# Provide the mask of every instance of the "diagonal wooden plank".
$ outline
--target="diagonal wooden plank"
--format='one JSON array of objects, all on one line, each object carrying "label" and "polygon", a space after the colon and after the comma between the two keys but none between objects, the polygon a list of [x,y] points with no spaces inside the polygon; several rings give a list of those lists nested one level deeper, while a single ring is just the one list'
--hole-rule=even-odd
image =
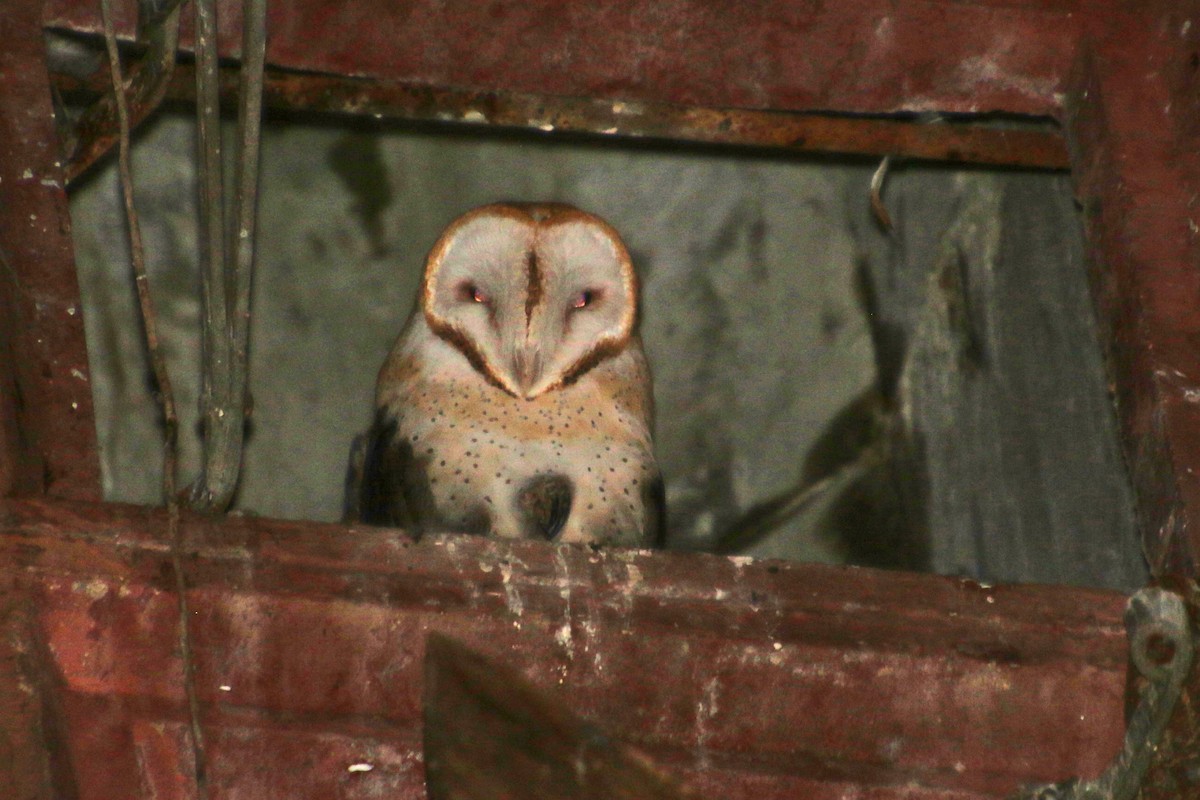
[{"label": "diagonal wooden plank", "polygon": [[425,770],[430,800],[492,800],[500,797],[515,800],[583,800],[587,798],[678,800],[697,797],[653,765],[649,758],[606,734],[600,727],[578,718],[563,701],[535,688],[518,671],[445,636],[432,633],[426,644],[424,707]]}]

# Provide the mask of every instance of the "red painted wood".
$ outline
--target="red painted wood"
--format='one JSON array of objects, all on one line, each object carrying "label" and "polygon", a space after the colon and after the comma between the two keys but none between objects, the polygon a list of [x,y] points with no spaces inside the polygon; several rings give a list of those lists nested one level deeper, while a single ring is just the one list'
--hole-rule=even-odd
[{"label": "red painted wood", "polygon": [[[1109,3],[1083,3],[1076,0],[916,0],[815,3],[778,0],[756,3],[752,12],[739,2],[628,0],[600,3],[564,3],[559,0],[464,2],[329,3],[324,0],[295,0],[270,6],[268,62],[289,69],[396,79],[435,86],[676,103],[699,106],[880,112],[906,111],[1056,113],[1085,18],[1109,8]],[[49,0],[46,23],[78,30],[98,30],[97,8],[88,0]],[[223,2],[220,27],[223,51],[235,55],[239,43],[237,2]],[[133,3],[126,1],[125,30],[132,33]]]},{"label": "red painted wood", "polygon": [[100,499],[100,486],[95,429],[80,302],[73,257],[68,210],[60,165],[39,14],[42,5],[34,0],[10,0],[0,7],[0,134],[0,494],[49,492],[70,499]]},{"label": "red painted wood", "polygon": [[[1155,574],[1195,576],[1200,565],[1200,248],[1200,107],[1200,81],[1200,3],[1148,3],[1146,14],[1152,24],[1110,33],[1080,62],[1069,108],[1076,180],[1097,275],[1098,305],[1108,326],[1117,397],[1131,469],[1138,492],[1143,546]],[[1146,780],[1146,798],[1172,798],[1197,792],[1195,756],[1200,730],[1191,709],[1200,697],[1200,673],[1195,671]]]},{"label": "red painted wood", "polygon": [[494,800],[502,797],[533,800],[702,800],[673,776],[656,766],[644,754],[574,713],[567,699],[529,684],[521,673],[501,661],[480,654],[449,638],[434,633],[427,637],[423,676],[423,752],[428,800]]},{"label": "red painted wood", "polygon": [[[1113,593],[1036,586],[987,588],[954,579],[693,555],[611,551],[458,538],[412,544],[394,531],[250,520],[187,519],[186,528],[194,641],[215,797],[279,797],[280,787],[295,787],[296,796],[421,797],[421,668],[426,632],[439,630],[518,668],[537,685],[551,688],[577,712],[620,734],[716,797],[837,797],[854,785],[873,798],[999,798],[1024,782],[1098,773],[1119,747],[1124,667],[1123,597]],[[0,562],[35,610],[34,626],[52,660],[56,697],[80,798],[138,796],[136,787],[151,783],[160,797],[187,797],[181,669],[176,646],[177,613],[160,511],[20,500],[0,508]],[[371,771],[349,772],[355,763],[372,764]]]},{"label": "red painted wood", "polygon": [[43,657],[32,623],[33,615],[27,596],[13,590],[11,575],[0,576],[0,797],[22,800],[50,800],[71,795],[70,773],[61,760],[65,750],[46,708],[52,692],[47,685],[51,667]]},{"label": "red painted wood", "polygon": [[1200,558],[1200,268],[1200,212],[1195,197],[1200,188],[1200,115],[1196,106],[1198,42],[1190,20],[1199,19],[1200,3],[1172,3],[1170,10],[1151,17],[1152,24],[1111,31],[1080,61],[1070,106],[1070,126],[1076,179],[1097,279],[1098,304],[1109,329],[1108,343],[1115,370],[1115,387],[1139,503],[1145,549],[1154,572],[1195,575]]},{"label": "red painted wood", "polygon": [[[411,546],[387,533],[273,522],[191,523],[196,640],[217,795],[276,796],[281,785],[297,794],[420,797],[416,698],[423,632],[442,629],[513,663],[540,686],[558,686],[578,707],[682,771],[713,797],[980,797],[1004,795],[1020,782],[1096,773],[1117,748],[1123,665],[1118,596],[1060,588],[1010,587],[989,591],[951,580],[685,556],[609,553],[463,540]],[[1069,128],[1131,467],[1138,487],[1146,547],[1157,572],[1196,573],[1200,543],[1200,313],[1195,192],[1200,191],[1200,25],[1197,4],[918,0],[763,5],[627,0],[603,4],[344,4],[299,0],[273,5],[271,59],[277,67],[376,76],[425,85],[715,106],[871,112],[922,110],[1060,114],[1068,94]],[[135,785],[169,798],[188,796],[174,611],[158,513],[20,501],[3,507],[0,561],[35,612],[29,626],[55,676],[52,714],[67,735],[71,769],[83,797],[133,796]],[[1,372],[1,476],[23,474],[29,431],[68,431],[16,406],[13,375]],[[95,31],[95,9],[83,0],[50,0],[47,22]],[[14,57],[32,45],[5,29],[0,75],[11,106]],[[51,377],[20,377],[34,392],[55,386]],[[28,5],[0,14],[29,28]],[[61,194],[47,186],[40,202],[56,202],[61,226]],[[61,405],[51,405],[46,418],[71,419]],[[350,773],[357,757],[374,769]]]}]

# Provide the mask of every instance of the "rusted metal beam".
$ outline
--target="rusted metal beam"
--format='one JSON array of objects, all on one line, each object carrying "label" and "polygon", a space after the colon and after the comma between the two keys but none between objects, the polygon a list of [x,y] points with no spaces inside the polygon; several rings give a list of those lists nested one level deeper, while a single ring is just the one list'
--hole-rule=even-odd
[{"label": "rusted metal beam", "polygon": [[[981,800],[1005,795],[1021,784],[1097,775],[1121,746],[1125,649],[1121,594],[1059,587],[987,587],[956,579],[689,554],[612,551],[454,536],[413,544],[397,531],[233,518],[222,521],[185,514],[183,521],[198,693],[203,706],[213,796],[424,796],[420,769],[422,665],[426,634],[435,630],[503,659],[538,686],[553,686],[581,714],[637,747],[711,798],[840,798],[852,790],[878,798]],[[80,797],[131,797],[148,784],[165,796],[168,775],[188,775],[183,694],[164,511],[132,507],[23,500],[0,503],[0,576],[9,576],[36,615],[32,625],[54,660],[55,690]]]},{"label": "rusted metal beam", "polygon": [[13,0],[0,7],[0,134],[0,494],[47,492],[56,496],[79,499],[100,498],[98,456],[80,298],[75,273],[69,219],[47,72],[41,22],[42,4],[36,0]]},{"label": "rusted metal beam", "polygon": [[[537,132],[583,133],[618,139],[625,138],[769,148],[794,152],[883,156],[896,155],[913,159],[1054,169],[1069,167],[1065,141],[1052,120],[1005,121],[999,124],[931,116],[882,118],[831,114],[692,108],[660,104],[554,97],[508,92],[443,89],[388,81],[271,71],[264,78],[264,103],[273,111],[294,111],[370,117],[375,119],[459,124],[476,127],[493,126]],[[194,95],[191,64],[180,65],[167,93],[170,98],[192,102]],[[236,97],[236,70],[228,66],[221,73],[222,102],[233,103]],[[89,88],[67,75],[55,75],[57,88],[68,96],[86,95]],[[81,171],[72,163],[71,174]]]}]

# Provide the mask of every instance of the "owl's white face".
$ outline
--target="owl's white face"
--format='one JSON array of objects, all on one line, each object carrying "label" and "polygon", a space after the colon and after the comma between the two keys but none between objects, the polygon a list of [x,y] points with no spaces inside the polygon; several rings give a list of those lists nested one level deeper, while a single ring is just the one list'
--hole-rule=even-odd
[{"label": "owl's white face", "polygon": [[636,282],[628,254],[616,232],[602,220],[565,205],[494,205],[477,209],[456,220],[443,234],[428,258],[420,304],[432,331],[459,349],[475,368],[496,385],[515,396],[530,399],[570,383],[603,359],[620,352],[632,337],[636,311]]}]

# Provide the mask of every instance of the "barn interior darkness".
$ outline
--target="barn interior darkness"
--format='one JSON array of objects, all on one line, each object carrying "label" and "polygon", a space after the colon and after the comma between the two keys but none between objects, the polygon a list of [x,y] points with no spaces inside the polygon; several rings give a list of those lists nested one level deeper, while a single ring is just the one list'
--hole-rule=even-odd
[{"label": "barn interior darkness", "polygon": [[[251,366],[252,426],[237,509],[245,514],[336,521],[349,442],[369,421],[375,373],[409,310],[425,254],[444,224],[468,208],[502,199],[564,201],[606,217],[626,239],[642,278],[641,331],[655,377],[658,455],[667,481],[670,547],[932,571],[979,579],[1136,588],[1146,577],[1088,285],[1079,214],[1066,173],[896,164],[883,192],[895,229],[883,231],[869,208],[868,188],[876,162],[658,144],[292,118],[269,120],[264,130]],[[70,196],[107,499],[159,503],[159,429],[136,311],[115,167],[111,160],[80,181]],[[133,158],[137,195],[163,337],[183,418],[182,477],[196,472],[199,322],[193,122],[167,113],[138,133]],[[828,490],[765,536],[755,528],[795,487],[826,478]]]}]

